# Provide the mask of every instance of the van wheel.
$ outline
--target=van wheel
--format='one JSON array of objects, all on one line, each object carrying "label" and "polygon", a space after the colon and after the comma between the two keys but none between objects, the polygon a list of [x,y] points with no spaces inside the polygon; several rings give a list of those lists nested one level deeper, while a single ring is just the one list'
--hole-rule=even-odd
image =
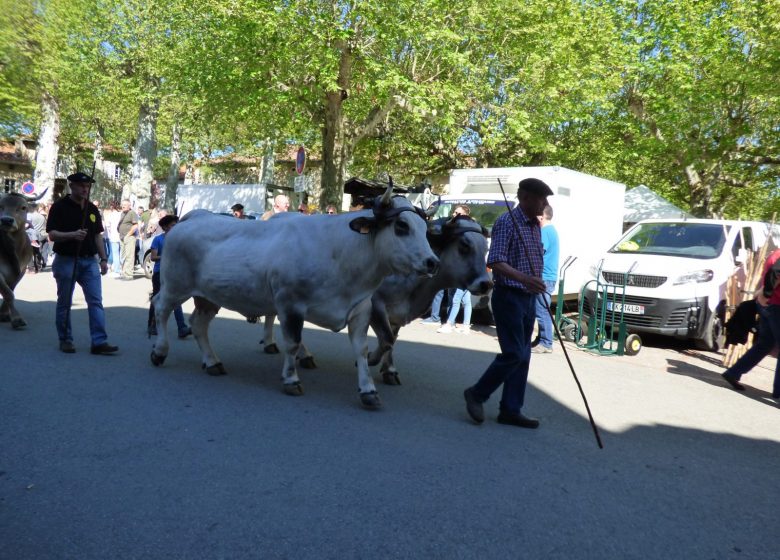
[{"label": "van wheel", "polygon": [[702,338],[694,341],[697,348],[703,350],[714,352],[717,352],[722,349],[724,342],[724,335],[722,323],[717,314],[713,313],[709,318]]},{"label": "van wheel", "polygon": [[151,279],[153,275],[154,264],[151,260],[151,253],[147,253],[144,257],[143,262],[143,268],[144,274],[146,278]]}]

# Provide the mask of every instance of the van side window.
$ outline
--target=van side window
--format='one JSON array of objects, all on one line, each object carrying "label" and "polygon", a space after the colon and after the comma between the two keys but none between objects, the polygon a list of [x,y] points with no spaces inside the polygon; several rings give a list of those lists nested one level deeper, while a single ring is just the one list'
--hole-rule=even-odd
[{"label": "van side window", "polygon": [[734,259],[735,260],[736,260],[740,250],[742,246],[741,243],[741,236],[737,235],[734,241],[734,243],[732,249],[732,255]]},{"label": "van side window", "polygon": [[742,230],[743,244],[744,248],[749,251],[753,251],[757,248],[754,247],[753,241],[752,228],[748,227],[744,227]]}]

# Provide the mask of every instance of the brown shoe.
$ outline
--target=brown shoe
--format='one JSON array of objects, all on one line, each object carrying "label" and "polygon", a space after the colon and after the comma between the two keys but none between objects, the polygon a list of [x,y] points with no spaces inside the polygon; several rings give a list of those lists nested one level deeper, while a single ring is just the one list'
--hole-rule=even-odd
[{"label": "brown shoe", "polygon": [[531,429],[535,429],[539,427],[539,420],[527,417],[519,413],[515,414],[500,412],[497,418],[498,423],[508,425]]},{"label": "brown shoe", "polygon": [[483,407],[482,403],[478,401],[473,393],[473,388],[469,388],[464,391],[464,397],[466,404],[467,412],[473,421],[478,424],[482,424],[485,419]]},{"label": "brown shoe", "polygon": [[111,345],[106,342],[99,345],[92,346],[90,352],[93,354],[100,354],[105,355],[112,354],[118,351],[118,347]]}]

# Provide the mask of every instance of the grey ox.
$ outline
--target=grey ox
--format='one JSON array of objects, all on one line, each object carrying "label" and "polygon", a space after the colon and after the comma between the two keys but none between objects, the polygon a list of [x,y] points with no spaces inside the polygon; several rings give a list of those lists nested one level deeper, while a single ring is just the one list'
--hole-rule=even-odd
[{"label": "grey ox", "polygon": [[208,341],[208,327],[220,308],[225,307],[249,317],[274,314],[279,317],[285,348],[282,377],[285,394],[298,395],[304,393],[296,369],[295,356],[300,345],[304,320],[337,332],[347,326],[358,369],[358,380],[361,402],[368,409],[382,406],[367,367],[367,331],[370,319],[371,296],[386,276],[393,274],[434,275],[440,262],[426,241],[426,223],[419,210],[403,197],[392,197],[392,183],[383,196],[376,199],[373,209],[333,216],[325,215],[306,216],[292,214],[267,221],[238,220],[201,210],[190,211],[167,236],[161,267],[161,289],[154,301],[159,332],[151,356],[152,364],[161,365],[168,354],[167,320],[174,306],[194,296],[195,308],[190,320],[194,336],[202,352],[202,364],[210,375],[227,373]]},{"label": "grey ox", "polygon": [[15,307],[15,301],[14,290],[24,275],[28,264],[32,258],[33,252],[29,239],[25,231],[29,203],[36,201],[45,195],[45,191],[36,197],[28,197],[19,193],[10,193],[0,196],[0,294],[3,298],[3,302],[0,308],[0,322],[11,322],[12,329],[21,329],[27,325]]},{"label": "grey ox", "polygon": [[[475,294],[485,294],[493,285],[486,268],[487,240],[487,230],[468,217],[457,217],[450,219],[441,219],[429,223],[427,239],[440,261],[439,271],[432,277],[396,274],[386,277],[372,296],[370,325],[377,336],[378,346],[368,357],[368,365],[375,365],[381,361],[380,371],[385,383],[391,385],[400,385],[400,379],[393,363],[393,348],[401,328],[426,312],[436,292],[442,289],[455,288],[466,289]],[[266,316],[263,344],[265,353],[278,353],[273,333],[273,316]],[[298,364],[306,369],[316,367],[313,358],[301,343],[298,355]]]}]

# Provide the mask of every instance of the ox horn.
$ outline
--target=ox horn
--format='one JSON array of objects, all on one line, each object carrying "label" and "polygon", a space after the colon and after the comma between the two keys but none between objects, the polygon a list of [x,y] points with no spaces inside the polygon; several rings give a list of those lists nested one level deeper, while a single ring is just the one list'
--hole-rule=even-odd
[{"label": "ox horn", "polygon": [[22,194],[27,201],[30,202],[35,202],[43,198],[48,190],[48,188],[46,188],[42,193],[34,197],[32,197]]},{"label": "ox horn", "polygon": [[380,206],[386,207],[390,206],[390,202],[392,197],[393,187],[393,181],[391,176],[388,176],[388,187],[380,200]]}]

